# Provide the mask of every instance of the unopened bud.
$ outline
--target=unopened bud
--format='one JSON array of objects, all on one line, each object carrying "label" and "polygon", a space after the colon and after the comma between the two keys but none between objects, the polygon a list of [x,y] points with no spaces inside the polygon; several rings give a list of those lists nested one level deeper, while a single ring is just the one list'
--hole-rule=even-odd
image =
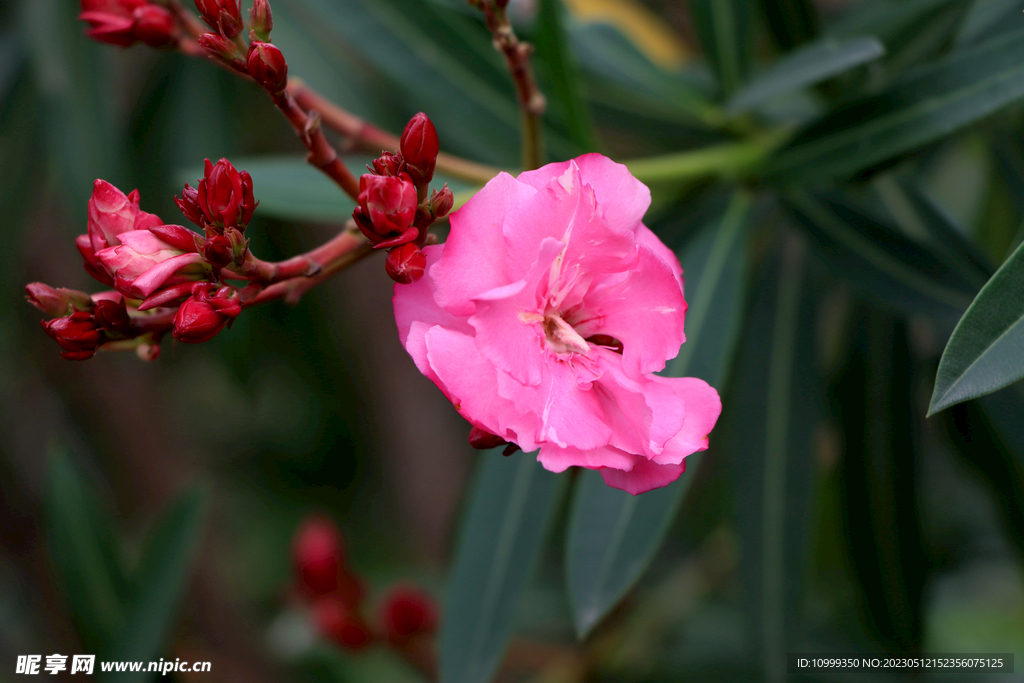
[{"label": "unopened bud", "polygon": [[445,217],[451,210],[454,204],[454,197],[452,192],[448,187],[446,183],[440,191],[434,191],[429,200],[429,209],[434,219]]},{"label": "unopened bud", "polygon": [[372,161],[372,171],[378,175],[387,176],[398,176],[404,169],[404,160],[401,154],[385,151],[380,157]]},{"label": "unopened bud", "polygon": [[198,202],[198,191],[187,184],[182,191],[181,197],[175,197],[175,202],[186,218],[199,227],[204,227],[204,214]]},{"label": "unopened bud", "polygon": [[220,33],[229,39],[233,39],[240,34],[243,26],[240,5],[240,0],[195,0],[196,7],[205,21],[211,29]]},{"label": "unopened bud", "polygon": [[247,66],[250,76],[272,94],[280,94],[285,88],[287,84],[287,65],[282,53],[276,46],[265,42],[252,42],[249,48]]},{"label": "unopened bud", "polygon": [[173,337],[185,343],[200,343],[208,341],[218,334],[222,329],[241,313],[241,308],[238,302],[237,291],[229,287],[222,287],[211,295],[212,286],[207,283],[198,283],[193,287],[192,296],[181,304],[173,319]]},{"label": "unopened bud", "polygon": [[221,35],[213,33],[204,33],[198,37],[197,41],[207,52],[225,62],[232,63],[236,63],[244,67],[245,63],[237,44]]},{"label": "unopened bud", "polygon": [[419,280],[422,276],[426,266],[426,255],[412,242],[390,249],[385,264],[386,271],[390,278],[399,284],[410,284]]},{"label": "unopened bud", "polygon": [[243,231],[249,222],[258,203],[254,199],[252,177],[245,171],[240,172],[226,159],[221,159],[215,165],[206,159],[204,178],[200,180],[197,192],[197,201],[208,222],[221,228],[235,227]]},{"label": "unopened bud", "polygon": [[315,516],[305,520],[297,531],[293,545],[293,561],[301,588],[306,592],[313,595],[324,595],[337,591],[339,575],[344,568],[345,562],[341,533],[334,523],[325,517]]},{"label": "unopened bud", "polygon": [[381,620],[387,640],[397,647],[402,648],[415,637],[432,633],[437,629],[438,611],[432,598],[424,592],[412,586],[403,586],[391,590],[384,600],[381,609]]},{"label": "unopened bud", "polygon": [[[36,282],[26,285],[26,299],[39,310],[51,317],[67,316],[74,312],[76,308],[75,303],[79,303],[78,310],[92,310],[91,301],[85,293],[62,289],[57,289],[43,283]],[[78,295],[73,300],[71,294]]]},{"label": "unopened bud", "polygon": [[219,267],[224,267],[234,262],[234,255],[231,243],[229,239],[223,235],[215,234],[207,238],[203,246],[203,255],[213,265]]},{"label": "unopened bud", "polygon": [[273,21],[271,9],[268,0],[255,0],[250,12],[250,28],[254,32],[257,39],[264,42],[269,42],[270,38],[270,33],[273,27]]},{"label": "unopened bud", "polygon": [[86,360],[92,357],[103,341],[103,335],[96,327],[93,321],[91,313],[79,311],[67,316],[42,323],[43,328],[50,337],[56,341],[61,348],[61,356],[66,359],[73,360]]},{"label": "unopened bud", "polygon": [[373,241],[378,244],[400,236],[408,242],[415,238],[417,230],[411,229],[417,208],[417,195],[415,186],[406,176],[396,177],[365,174],[360,177],[360,192],[358,199],[363,219],[367,219],[372,230],[367,236]]},{"label": "unopened bud", "polygon": [[95,302],[94,320],[96,327],[122,335],[129,335],[131,326],[131,321],[124,299],[120,297],[119,301],[102,300]]},{"label": "unopened bud", "polygon": [[473,426],[469,435],[469,443],[474,449],[485,450],[495,448],[507,444],[506,440],[477,426]]},{"label": "unopened bud", "polygon": [[174,17],[168,9],[155,4],[148,4],[138,8],[134,12],[134,33],[137,38],[149,46],[157,48],[169,47],[177,44],[180,37],[180,31]]},{"label": "unopened bud", "polygon": [[406,163],[406,170],[416,185],[428,184],[433,176],[437,156],[439,152],[439,142],[436,129],[427,115],[421,112],[415,115],[407,124],[401,137],[400,146],[401,153]]},{"label": "unopened bud", "polygon": [[368,628],[358,614],[347,608],[341,599],[333,595],[328,595],[317,600],[313,605],[313,618],[318,632],[324,638],[347,650],[359,651],[365,648],[373,642],[373,637]]}]

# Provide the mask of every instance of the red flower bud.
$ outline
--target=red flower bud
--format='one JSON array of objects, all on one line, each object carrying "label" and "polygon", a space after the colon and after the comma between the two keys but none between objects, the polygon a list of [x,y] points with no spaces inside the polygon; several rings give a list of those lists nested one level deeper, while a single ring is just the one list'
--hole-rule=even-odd
[{"label": "red flower bud", "polygon": [[273,27],[273,22],[270,4],[267,0],[255,0],[250,12],[250,27],[255,34],[257,39],[264,42],[269,42],[270,38],[270,33]]},{"label": "red flower bud", "polygon": [[324,517],[314,516],[305,520],[297,531],[293,545],[293,560],[301,588],[306,592],[313,595],[324,595],[336,591],[339,584],[338,578],[344,567],[345,563],[341,533],[332,521]]},{"label": "red flower bud", "polygon": [[454,204],[454,197],[452,192],[448,187],[446,183],[440,191],[434,191],[429,200],[429,207],[434,219],[445,217],[451,210]]},{"label": "red flower bud", "polygon": [[213,33],[204,33],[198,37],[197,42],[209,53],[213,56],[223,61],[231,63],[235,63],[245,69],[245,62],[242,58],[242,54],[237,44],[221,35]]},{"label": "red flower bud", "polygon": [[93,309],[93,303],[89,296],[83,292],[64,289],[57,289],[43,283],[36,282],[26,285],[26,299],[39,310],[52,317],[65,316],[69,315],[77,310],[88,311]]},{"label": "red flower bud", "polygon": [[42,327],[51,338],[55,340],[62,349],[61,356],[66,359],[73,360],[85,360],[91,358],[102,343],[104,335],[96,328],[91,313],[79,311],[68,316],[42,322]]},{"label": "red flower bud", "polygon": [[222,329],[242,312],[238,300],[237,291],[230,287],[221,287],[211,297],[210,292],[213,286],[208,283],[198,283],[193,286],[192,296],[179,307],[174,317],[172,334],[177,339],[185,343],[200,343],[208,341],[218,334]]},{"label": "red flower bud", "polygon": [[498,447],[507,444],[506,440],[479,427],[473,426],[469,434],[469,442],[472,447],[476,449],[484,450]]},{"label": "red flower bud", "polygon": [[412,242],[390,249],[385,264],[386,271],[390,278],[399,284],[408,284],[418,281],[422,276],[426,266],[425,254]]},{"label": "red flower bud", "polygon": [[426,114],[421,112],[417,114],[409,121],[404,130],[401,138],[400,149],[407,166],[407,171],[415,184],[420,185],[428,183],[433,176],[436,160],[439,150],[439,142],[436,129]]},{"label": "red flower bud", "polygon": [[282,53],[277,47],[269,43],[261,42],[252,42],[249,48],[247,66],[249,73],[255,81],[261,85],[272,94],[280,94],[285,88],[287,84],[287,65]]},{"label": "red flower bud", "polygon": [[[371,230],[367,235],[370,240],[378,244],[392,237],[404,236],[414,222],[417,206],[417,196],[415,187],[407,177],[394,177],[365,174],[360,177],[360,193],[358,198],[364,221]],[[405,240],[410,241],[416,237],[416,230]]]},{"label": "red flower bud", "polygon": [[190,186],[187,183],[182,191],[181,197],[175,197],[175,202],[186,218],[199,227],[204,227],[204,214],[198,202],[198,191]]},{"label": "red flower bud", "polygon": [[254,201],[252,178],[246,171],[238,172],[227,159],[222,159],[214,165],[207,158],[205,166],[205,177],[198,182],[197,201],[207,220],[214,225],[220,227],[235,227],[242,231],[247,226],[258,203]]},{"label": "red flower bud", "polygon": [[380,157],[372,162],[372,169],[377,175],[388,176],[398,176],[404,169],[404,159],[400,154],[384,151]]},{"label": "red flower bud", "polygon": [[149,4],[134,10],[134,34],[139,40],[148,45],[156,48],[169,47],[177,44],[180,37],[180,32],[176,20],[169,10],[161,6],[153,4]]},{"label": "red flower bud", "polygon": [[243,25],[239,0],[195,0],[196,7],[209,27],[213,30],[220,33],[229,39],[233,39],[241,33]]},{"label": "red flower bud", "polygon": [[218,267],[224,267],[234,262],[234,254],[231,242],[228,238],[223,235],[214,234],[206,240],[203,246],[203,254],[209,262]]},{"label": "red flower bud", "polygon": [[127,336],[130,334],[131,320],[127,310],[126,303],[122,296],[117,302],[106,300],[100,300],[95,303],[94,322],[97,328]]},{"label": "red flower bud", "polygon": [[321,636],[348,650],[360,650],[373,643],[373,637],[366,625],[359,616],[348,609],[339,597],[332,595],[319,598],[313,605],[313,619]]},{"label": "red flower bud", "polygon": [[134,10],[148,5],[148,0],[82,0],[81,7],[80,19],[89,23],[91,28],[85,34],[99,41],[127,48],[138,40],[134,30],[135,22]]},{"label": "red flower bud", "polygon": [[397,647],[402,648],[415,637],[432,633],[437,629],[438,612],[433,599],[421,590],[413,587],[400,587],[392,590],[384,600],[381,610],[381,620],[387,640]]}]

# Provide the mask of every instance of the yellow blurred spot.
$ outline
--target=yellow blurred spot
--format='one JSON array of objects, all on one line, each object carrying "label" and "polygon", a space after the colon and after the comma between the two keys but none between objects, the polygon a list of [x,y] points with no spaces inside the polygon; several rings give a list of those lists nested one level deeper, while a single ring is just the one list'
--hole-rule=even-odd
[{"label": "yellow blurred spot", "polygon": [[612,25],[623,33],[641,51],[654,63],[666,68],[680,67],[691,56],[688,48],[680,38],[660,17],[636,0],[565,0],[567,7],[578,20],[589,22],[602,22]]}]

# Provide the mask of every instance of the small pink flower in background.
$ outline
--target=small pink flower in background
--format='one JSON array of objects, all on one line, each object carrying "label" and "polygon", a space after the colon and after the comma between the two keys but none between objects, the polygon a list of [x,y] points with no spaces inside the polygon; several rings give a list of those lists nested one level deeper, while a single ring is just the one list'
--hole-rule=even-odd
[{"label": "small pink flower in background", "polygon": [[600,471],[608,485],[636,494],[669,484],[683,473],[685,456],[704,449],[722,408],[717,392],[701,379],[655,376],[676,355],[683,340],[684,301],[681,268],[673,253],[641,222],[650,202],[650,191],[623,167],[600,155],[591,154],[519,175],[499,174],[451,218],[451,232],[446,244],[425,247],[426,273],[417,283],[395,286],[395,314],[402,342],[416,363],[474,427],[538,454],[542,466],[557,473],[575,465]]}]

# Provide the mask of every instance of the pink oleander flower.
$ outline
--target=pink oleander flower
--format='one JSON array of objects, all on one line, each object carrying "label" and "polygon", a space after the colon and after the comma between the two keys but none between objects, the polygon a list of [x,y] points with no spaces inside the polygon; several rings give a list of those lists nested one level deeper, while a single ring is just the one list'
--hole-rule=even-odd
[{"label": "pink oleander flower", "polygon": [[[158,228],[125,232],[119,235],[120,244],[97,252],[96,257],[114,280],[115,288],[124,295],[137,299],[144,299],[162,287],[169,287],[193,280],[205,279],[210,269],[202,256],[195,252],[195,244],[191,244],[191,250],[183,249],[191,239],[191,232],[180,226],[158,226]],[[174,233],[178,233],[181,239],[174,239]]]},{"label": "pink oleander flower", "polygon": [[701,379],[656,376],[685,340],[683,329],[685,309],[681,267],[673,254],[641,221],[650,203],[650,191],[622,166],[600,155],[591,154],[519,175],[499,174],[451,218],[451,232],[446,244],[425,247],[426,273],[417,283],[395,286],[393,302],[401,340],[422,373],[432,380],[472,425],[530,451],[539,449],[538,459],[548,471],[561,472],[573,465],[598,470],[609,485],[636,494],[669,484],[683,473],[685,456],[708,447],[708,435],[722,410],[718,393]]},{"label": "pink oleander flower", "polygon": [[87,234],[78,236],[76,244],[85,261],[85,268],[94,278],[109,286],[113,286],[113,278],[106,270],[96,256],[101,250],[121,244],[119,236],[127,231],[142,230],[161,225],[163,221],[158,216],[139,210],[140,195],[137,189],[126,195],[107,181],[97,179],[94,183],[94,190],[88,204],[87,219]]}]

